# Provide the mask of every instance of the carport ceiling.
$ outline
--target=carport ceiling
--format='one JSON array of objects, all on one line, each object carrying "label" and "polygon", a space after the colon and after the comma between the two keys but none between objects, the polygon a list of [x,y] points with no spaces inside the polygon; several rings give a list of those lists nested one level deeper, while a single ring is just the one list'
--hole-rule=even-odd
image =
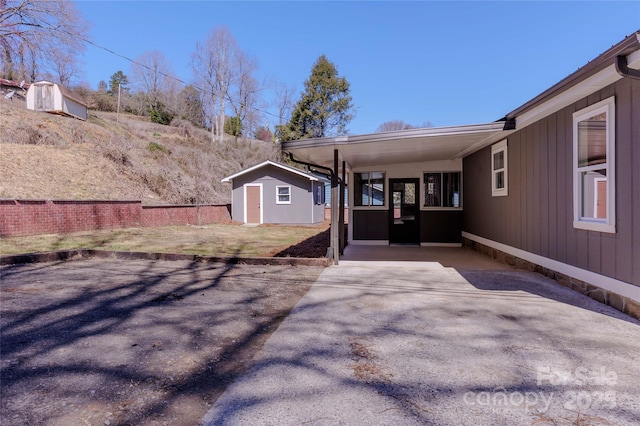
[{"label": "carport ceiling", "polygon": [[418,129],[362,135],[321,138],[282,142],[282,150],[291,153],[296,159],[333,168],[334,149],[339,150],[340,160],[346,161],[351,168],[361,168],[380,165],[443,160],[459,158],[505,137],[509,132],[503,131],[504,122],[496,122],[487,124]]}]

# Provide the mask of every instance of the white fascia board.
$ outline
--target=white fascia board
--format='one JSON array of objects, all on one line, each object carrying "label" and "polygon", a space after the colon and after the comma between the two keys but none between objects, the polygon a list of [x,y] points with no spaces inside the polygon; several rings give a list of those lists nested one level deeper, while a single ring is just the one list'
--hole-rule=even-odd
[{"label": "white fascia board", "polygon": [[363,143],[382,142],[437,136],[462,135],[471,133],[494,132],[501,129],[505,126],[503,122],[492,122],[491,123],[451,126],[413,129],[367,134],[344,136],[329,138],[314,138],[283,142],[282,149],[288,151],[297,149],[313,147],[333,146],[337,147],[346,144],[351,145]]},{"label": "white fascia board", "polygon": [[577,267],[529,252],[472,234],[462,231],[462,237],[472,240],[514,256],[552,270],[567,276],[572,277],[587,283],[615,293],[621,296],[629,298],[640,303],[640,287],[636,286],[632,284]]},{"label": "white fascia board", "polygon": [[348,141],[352,144],[376,142],[384,142],[427,137],[444,136],[449,136],[462,135],[472,133],[493,133],[502,130],[504,126],[504,122],[492,122],[492,123],[468,125],[440,127],[436,127],[419,129],[413,129],[382,133],[351,136]]},{"label": "white fascia board", "polygon": [[463,158],[476,152],[487,146],[491,145],[498,141],[505,139],[517,130],[502,130],[491,134],[481,141],[462,151],[456,155],[453,159]]},{"label": "white fascia board", "polygon": [[611,65],[597,73],[538,106],[524,113],[516,118],[516,124],[517,130],[521,130],[527,126],[540,120],[584,98],[601,89],[614,83],[622,78],[616,71],[614,64]]},{"label": "white fascia board", "polygon": [[[564,108],[617,81],[623,77],[617,73],[614,63],[608,67],[540,105],[521,115],[516,117],[516,129],[502,132],[498,134],[490,135],[484,140],[461,152],[457,156],[457,158],[463,158],[485,147],[522,129],[531,124]],[[640,50],[631,53],[627,57],[627,67],[634,69],[640,69]]]},{"label": "white fascia board", "polygon": [[[617,73],[615,65],[613,60],[610,65],[590,77],[579,82],[573,86],[533,108],[515,117],[517,130],[520,130],[532,123],[558,111],[563,108],[574,103],[607,86],[614,83],[624,77]],[[640,70],[640,49],[638,49],[626,55],[627,65],[630,69]],[[638,43],[640,41],[640,32],[635,34]]]},{"label": "white fascia board", "polygon": [[[627,56],[627,66],[630,68],[638,70],[640,69],[640,50],[638,50]],[[639,37],[640,40],[640,34],[638,37]]]},{"label": "white fascia board", "polygon": [[271,165],[290,172],[297,174],[306,178],[312,181],[319,181],[320,179],[295,168],[291,167],[268,160],[261,163],[222,179],[221,182],[230,182],[237,177],[258,169],[267,165]]}]

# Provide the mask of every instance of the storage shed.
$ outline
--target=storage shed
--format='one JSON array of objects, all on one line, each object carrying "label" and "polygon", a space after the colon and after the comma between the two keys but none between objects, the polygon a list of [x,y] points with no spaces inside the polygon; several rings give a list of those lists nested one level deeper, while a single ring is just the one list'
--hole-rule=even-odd
[{"label": "storage shed", "polygon": [[87,120],[87,106],[76,94],[60,85],[47,81],[42,81],[31,84],[27,93],[27,109],[70,116],[83,120]]},{"label": "storage shed", "polygon": [[287,165],[271,161],[266,161],[222,179],[222,182],[230,182],[232,186],[232,219],[237,222],[249,224],[292,224],[311,225],[324,222],[325,184],[329,183],[325,178]]}]

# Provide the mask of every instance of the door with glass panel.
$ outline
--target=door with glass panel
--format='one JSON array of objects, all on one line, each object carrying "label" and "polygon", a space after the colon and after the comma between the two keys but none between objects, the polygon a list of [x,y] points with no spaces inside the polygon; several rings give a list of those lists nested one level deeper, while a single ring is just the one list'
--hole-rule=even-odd
[{"label": "door with glass panel", "polygon": [[413,178],[405,178],[401,179],[389,179],[390,190],[389,195],[389,240],[390,244],[412,244],[419,245],[420,241],[419,206],[419,179]]}]

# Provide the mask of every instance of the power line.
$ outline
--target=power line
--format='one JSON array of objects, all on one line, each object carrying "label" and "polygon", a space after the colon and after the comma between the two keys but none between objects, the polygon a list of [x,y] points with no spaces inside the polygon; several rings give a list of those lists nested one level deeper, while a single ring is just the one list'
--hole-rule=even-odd
[{"label": "power line", "polygon": [[[208,91],[194,84],[188,83],[173,75],[167,74],[161,71],[156,71],[144,64],[138,62],[122,54],[116,52],[106,47],[100,45],[77,34],[75,34],[61,28],[57,28],[48,23],[52,30],[56,31],[63,32],[70,36],[78,39],[84,42],[128,61],[132,63],[145,68],[153,72],[157,72],[167,78],[172,79],[183,84],[185,86],[190,86],[203,93],[207,93]],[[263,110],[259,108],[240,103],[241,106],[279,119],[280,117],[268,111]]]}]

